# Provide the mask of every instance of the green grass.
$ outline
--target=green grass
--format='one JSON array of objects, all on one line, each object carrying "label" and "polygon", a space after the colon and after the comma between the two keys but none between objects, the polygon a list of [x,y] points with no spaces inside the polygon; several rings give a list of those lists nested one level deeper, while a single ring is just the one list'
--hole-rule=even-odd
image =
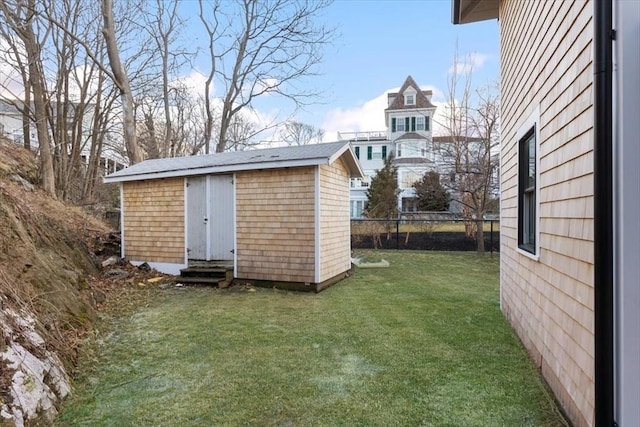
[{"label": "green grass", "polygon": [[392,266],[381,269],[360,269],[351,277],[317,295],[269,290],[193,288],[153,292],[149,304],[135,313],[114,323],[97,347],[96,359],[86,361],[74,391],[57,423],[61,425],[168,426],[230,425],[293,426],[558,426],[564,423],[529,358],[498,309],[498,258],[465,253],[361,252],[364,256],[388,259]]}]

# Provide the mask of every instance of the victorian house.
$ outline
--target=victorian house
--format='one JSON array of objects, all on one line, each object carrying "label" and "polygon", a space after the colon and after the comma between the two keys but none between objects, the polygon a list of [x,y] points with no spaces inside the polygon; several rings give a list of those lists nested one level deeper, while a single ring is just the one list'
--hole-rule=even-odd
[{"label": "victorian house", "polygon": [[394,153],[394,163],[398,169],[398,185],[400,192],[398,199],[398,207],[403,212],[417,212],[417,203],[413,184],[421,178],[429,170],[438,170],[432,137],[432,119],[436,108],[431,102],[432,90],[421,90],[412,77],[408,76],[398,92],[388,94],[388,105],[384,112],[386,131],[360,132],[344,132],[339,134],[339,138],[350,142],[359,160],[365,175],[363,179],[352,179],[351,184],[350,198],[351,218],[362,217],[367,198],[367,190],[372,177],[383,167],[386,158],[389,154]]}]

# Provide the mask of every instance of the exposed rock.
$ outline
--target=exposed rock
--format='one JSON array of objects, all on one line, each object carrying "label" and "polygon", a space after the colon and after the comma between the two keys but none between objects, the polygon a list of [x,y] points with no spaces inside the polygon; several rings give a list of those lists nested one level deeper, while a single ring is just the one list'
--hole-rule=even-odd
[{"label": "exposed rock", "polygon": [[[0,401],[0,417],[11,422],[20,427],[37,418],[39,422],[52,423],[57,413],[56,404],[59,400],[67,396],[71,390],[69,379],[62,362],[56,354],[47,350],[44,339],[36,332],[34,318],[30,314],[9,309],[0,313],[0,328],[2,332],[2,338],[6,345],[4,351],[0,353],[0,361],[4,366],[5,381],[10,378],[9,390],[10,394],[10,401]],[[16,342],[18,338],[23,342]]]},{"label": "exposed rock", "polygon": [[12,175],[8,178],[12,181],[22,184],[22,185],[26,190],[30,191],[34,191],[35,188],[33,184],[30,183],[30,182],[18,175]]},{"label": "exposed rock", "polygon": [[103,268],[113,265],[117,264],[119,260],[119,257],[115,256],[111,256],[102,262],[101,264]]},{"label": "exposed rock", "polygon": [[129,273],[126,271],[122,269],[118,268],[114,268],[107,271],[107,275],[111,277],[111,278],[120,279],[125,279],[129,277]]}]

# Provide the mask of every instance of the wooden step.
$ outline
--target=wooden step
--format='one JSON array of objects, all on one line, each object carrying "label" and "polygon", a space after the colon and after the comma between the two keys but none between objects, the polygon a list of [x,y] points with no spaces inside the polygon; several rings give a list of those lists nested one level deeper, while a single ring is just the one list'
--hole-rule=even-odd
[{"label": "wooden step", "polygon": [[180,270],[182,278],[183,277],[225,277],[226,273],[229,269],[221,267],[212,267],[214,268],[206,267],[188,267]]},{"label": "wooden step", "polygon": [[220,283],[225,281],[225,277],[184,277],[176,277],[175,282],[178,283],[188,284],[219,285]]}]

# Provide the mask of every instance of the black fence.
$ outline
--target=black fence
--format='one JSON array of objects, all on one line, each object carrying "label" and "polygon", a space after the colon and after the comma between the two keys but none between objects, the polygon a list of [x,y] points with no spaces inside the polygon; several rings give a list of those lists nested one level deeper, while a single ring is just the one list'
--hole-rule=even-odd
[{"label": "black fence", "polygon": [[481,225],[485,252],[499,252],[500,243],[499,220],[487,220],[480,222],[457,219],[436,220],[430,219],[409,219],[402,218],[393,220],[375,219],[351,219],[351,244],[353,249],[383,249],[416,250],[459,251],[478,251],[478,237],[477,228]]}]

